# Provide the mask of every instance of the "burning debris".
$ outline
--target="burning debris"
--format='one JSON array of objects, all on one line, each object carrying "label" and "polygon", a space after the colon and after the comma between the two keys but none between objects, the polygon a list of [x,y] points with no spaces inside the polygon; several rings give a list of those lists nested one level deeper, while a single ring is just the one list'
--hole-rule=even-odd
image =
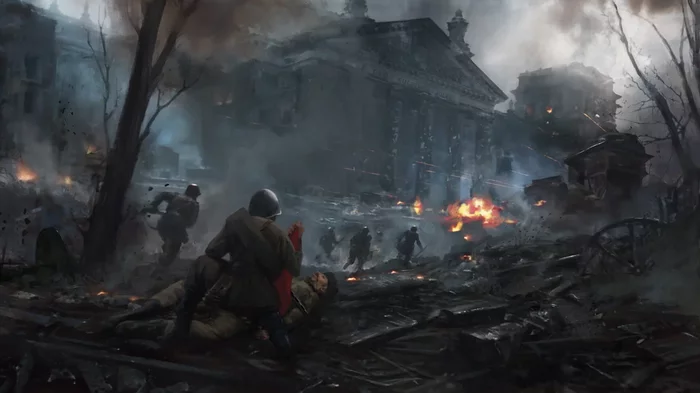
[{"label": "burning debris", "polygon": [[494,228],[504,224],[516,224],[515,220],[503,218],[501,214],[504,209],[495,205],[489,199],[482,197],[475,197],[464,202],[460,202],[450,205],[446,210],[448,217],[447,221],[450,225],[450,232],[460,232],[465,223],[474,222],[481,222],[484,228]]},{"label": "burning debris", "polygon": [[32,182],[36,181],[38,177],[37,173],[30,168],[21,161],[17,163],[16,171],[15,175],[18,181],[23,182]]},{"label": "burning debris", "polygon": [[423,204],[420,198],[418,197],[416,197],[412,207],[413,210],[416,215],[420,215],[423,213],[424,209]]},{"label": "burning debris", "polygon": [[541,207],[545,205],[546,204],[546,200],[540,200],[533,204],[533,205],[537,207]]}]

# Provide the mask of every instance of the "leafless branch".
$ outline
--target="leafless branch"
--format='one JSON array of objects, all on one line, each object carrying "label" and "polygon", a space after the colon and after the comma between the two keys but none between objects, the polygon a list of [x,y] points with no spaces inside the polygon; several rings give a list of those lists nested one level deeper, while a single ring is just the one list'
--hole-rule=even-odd
[{"label": "leafless branch", "polygon": [[183,93],[189,89],[199,81],[201,74],[196,77],[191,79],[185,78],[182,79],[182,84],[179,89],[174,92],[167,100],[164,100],[165,93],[162,88],[156,88],[156,107],[148,121],[140,137],[140,144],[151,134],[152,126],[158,116],[162,111],[169,106]]},{"label": "leafless branch", "polygon": [[[175,2],[180,9],[180,13],[177,20],[174,23],[167,37],[159,55],[157,56],[152,69],[152,75],[157,76],[161,74],[168,58],[175,48],[178,39],[188,19],[196,10],[201,0],[175,0]],[[158,85],[153,84],[154,87]]]},{"label": "leafless branch", "polygon": [[[645,18],[641,18],[650,24],[665,47],[670,57],[672,62],[678,73],[681,79],[684,94],[687,101],[691,116],[697,125],[700,126],[700,110],[697,105],[695,98],[688,79],[685,66],[683,59],[683,50],[684,44],[683,33],[685,29],[685,23],[681,28],[681,40],[679,52],[679,56],[677,56],[671,47],[669,42],[662,34],[654,23]],[[669,87],[669,89],[679,97],[681,103],[684,102],[683,98],[680,93]],[[660,77],[659,79],[668,87],[668,86]]]},{"label": "leafless branch", "polygon": [[[90,28],[86,28],[87,38],[87,43],[91,53],[91,57],[94,61],[97,68],[103,85],[102,106],[102,127],[105,140],[105,150],[109,149],[111,145],[109,133],[109,123],[117,109],[119,100],[119,95],[118,91],[113,92],[112,80],[112,60],[109,55],[107,45],[106,34],[104,30],[104,23],[107,16],[105,9],[101,14],[98,20],[99,49],[94,46],[92,41]],[[112,98],[114,101],[113,105],[109,105]],[[111,96],[114,92],[114,97]]]}]

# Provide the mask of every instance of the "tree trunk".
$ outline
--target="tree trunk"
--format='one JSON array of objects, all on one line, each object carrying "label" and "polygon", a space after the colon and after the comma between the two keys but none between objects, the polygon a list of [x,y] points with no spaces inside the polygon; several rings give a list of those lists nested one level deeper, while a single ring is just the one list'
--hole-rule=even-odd
[{"label": "tree trunk", "polygon": [[167,0],[151,0],[147,4],[138,38],[136,53],[127,91],[112,149],[108,153],[106,169],[102,186],[92,212],[89,229],[86,235],[82,260],[83,266],[87,268],[91,265],[106,263],[114,255],[118,231],[123,219],[122,214],[127,194],[138,158],[140,147],[140,135],[149,100],[153,78],[152,65],[159,28]]}]

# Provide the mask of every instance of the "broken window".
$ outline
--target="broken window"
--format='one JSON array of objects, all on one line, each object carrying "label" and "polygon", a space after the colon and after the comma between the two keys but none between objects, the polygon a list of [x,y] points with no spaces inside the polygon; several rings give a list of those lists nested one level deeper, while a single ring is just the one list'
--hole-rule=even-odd
[{"label": "broken window", "polygon": [[34,80],[38,80],[38,64],[39,66],[38,56],[26,55],[24,60],[25,66],[25,75],[27,79]]},{"label": "broken window", "polygon": [[27,88],[25,92],[24,99],[24,113],[29,114],[34,113],[35,111],[36,99],[36,93],[35,89],[31,88]]}]

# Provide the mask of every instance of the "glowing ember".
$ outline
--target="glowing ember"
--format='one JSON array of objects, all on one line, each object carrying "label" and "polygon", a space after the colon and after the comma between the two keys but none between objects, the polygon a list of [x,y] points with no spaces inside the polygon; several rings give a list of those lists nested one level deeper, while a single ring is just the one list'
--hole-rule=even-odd
[{"label": "glowing ember", "polygon": [[546,204],[546,200],[541,200],[537,201],[534,205],[535,206],[540,207],[545,205]]},{"label": "glowing ember", "polygon": [[461,256],[461,259],[464,261],[473,261],[473,257],[471,255],[465,254]]},{"label": "glowing ember", "polygon": [[87,155],[91,155],[97,152],[97,147],[89,144],[85,146],[86,153]]},{"label": "glowing ember", "polygon": [[348,276],[347,281],[358,281],[358,278],[354,277],[349,277]]},{"label": "glowing ember", "polygon": [[517,224],[517,220],[510,219],[506,219],[504,222],[507,224]]},{"label": "glowing ember", "polygon": [[493,228],[498,226],[507,221],[499,215],[503,209],[495,205],[488,199],[480,197],[475,197],[467,201],[455,203],[447,207],[447,213],[452,221],[457,221],[452,225],[451,232],[459,232],[464,222],[468,222],[481,221],[485,228]]},{"label": "glowing ember", "polygon": [[472,240],[472,236],[468,234],[464,235],[464,240],[466,241],[470,241]]},{"label": "glowing ember", "polygon": [[32,170],[21,162],[19,162],[17,166],[16,172],[16,176],[19,181],[24,182],[31,182],[37,179],[37,173]]},{"label": "glowing ember", "polygon": [[97,293],[97,296],[106,296],[108,293],[104,291],[101,291]]},{"label": "glowing ember", "polygon": [[398,272],[394,270],[393,270],[389,273],[392,274],[397,274]]},{"label": "glowing ember", "polygon": [[130,298],[129,296],[129,301],[132,302],[136,301],[140,299],[140,297],[136,296],[131,296]]},{"label": "glowing ember", "polygon": [[399,206],[405,205],[406,204],[402,201],[398,201],[396,205]]},{"label": "glowing ember", "polygon": [[423,205],[420,199],[421,198],[416,197],[416,199],[413,204],[413,208],[414,212],[418,215],[421,215],[423,211]]},{"label": "glowing ember", "polygon": [[549,105],[546,109],[546,111],[549,115],[550,114],[553,112],[553,108],[550,106]]},{"label": "glowing ember", "polygon": [[64,176],[60,178],[60,183],[63,185],[69,186],[72,185],[72,178],[69,176]]},{"label": "glowing ember", "polygon": [[422,275],[418,275],[417,274],[416,279],[421,280],[423,280],[425,277]]}]

